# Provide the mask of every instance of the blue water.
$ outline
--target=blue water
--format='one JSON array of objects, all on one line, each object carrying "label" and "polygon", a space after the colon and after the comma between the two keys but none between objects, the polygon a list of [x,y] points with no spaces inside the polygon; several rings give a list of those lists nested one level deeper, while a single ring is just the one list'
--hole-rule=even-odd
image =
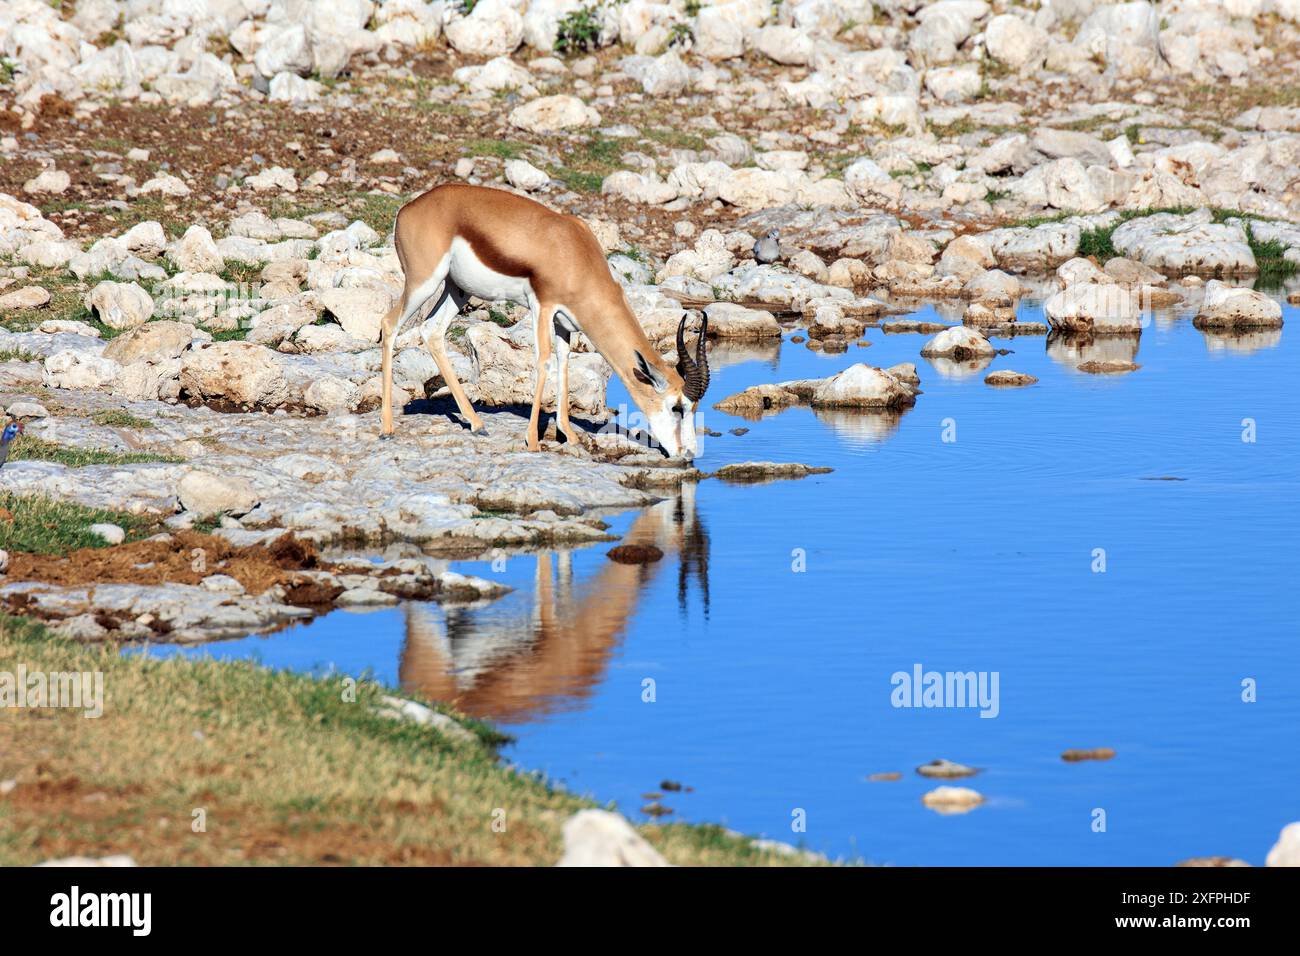
[{"label": "blue water", "polygon": [[[1086,376],[1049,354],[1042,337],[994,341],[1015,351],[991,364],[1037,375],[1035,387],[993,390],[978,375],[946,378],[917,354],[925,336],[866,333],[873,346],[825,356],[795,345],[714,371],[711,401],[758,382],[829,375],[853,363],[916,362],[925,394],[897,420],[858,413],[825,416],[797,407],[752,423],[709,410],[706,423],[718,431],[746,425],[749,434],[706,439],[702,468],[743,460],[800,461],[836,469],[804,480],[737,487],[707,480],[686,500],[611,519],[614,531],[661,543],[667,557],[644,571],[610,563],[602,545],[573,553],[514,556],[499,573],[487,562],[456,562],[456,569],[512,583],[515,593],[475,611],[413,606],[364,614],[334,613],[300,629],[179,652],[258,658],[270,666],[374,673],[495,719],[518,738],[506,758],[641,819],[642,795],[670,778],[693,789],[664,796],[676,819],[716,822],[837,855],[899,865],[1168,864],[1195,855],[1228,854],[1259,865],[1283,825],[1300,818],[1300,600],[1296,599],[1300,424],[1294,327],[1236,350],[1217,348],[1185,318],[1164,317],[1142,335],[1134,374]],[[923,669],[998,673],[998,716],[989,720],[971,708],[894,708],[891,675]],[[988,801],[968,814],[942,816],[921,805],[921,794],[943,782],[976,788]],[[926,781],[913,769],[939,756],[984,769],[965,781]],[[1058,756],[1067,747],[1114,747],[1113,761],[1070,764]],[[867,782],[868,774],[901,770],[901,782]],[[1255,682],[1257,702],[1243,702],[1243,681]],[[1255,441],[1243,441],[1244,419],[1254,420]]]}]

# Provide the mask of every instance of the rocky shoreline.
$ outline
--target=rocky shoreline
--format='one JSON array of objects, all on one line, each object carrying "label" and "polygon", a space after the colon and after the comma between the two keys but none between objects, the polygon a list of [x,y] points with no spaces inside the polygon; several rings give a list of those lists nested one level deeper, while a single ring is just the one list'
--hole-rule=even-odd
[{"label": "rocky shoreline", "polygon": [[[0,383],[5,410],[26,428],[0,472],[0,493],[120,512],[150,524],[158,549],[199,531],[234,549],[265,549],[288,533],[312,548],[381,551],[388,564],[319,573],[335,603],[389,601],[394,569],[438,598],[448,557],[609,540],[601,515],[646,506],[707,475],[639,444],[636,415],[605,406],[610,367],[579,336],[571,370],[574,412],[588,424],[581,448],[547,440],[544,454],[525,454],[518,405],[531,399],[533,330],[516,307],[475,301],[451,330],[451,359],[490,433],[470,436],[452,414],[440,374],[414,326],[400,333],[395,367],[398,437],[378,441],[379,321],[402,287],[390,226],[402,202],[451,178],[525,193],[589,223],[649,338],[667,353],[683,309],[706,314],[718,366],[797,346],[834,354],[869,345],[868,331],[917,336],[917,351],[939,375],[986,375],[990,388],[1033,384],[1012,369],[990,368],[1015,337],[1048,335],[1048,353],[1087,374],[1131,374],[1143,330],[1162,309],[1190,316],[1215,348],[1264,348],[1281,334],[1282,308],[1252,285],[1293,286],[1300,259],[1300,100],[1285,82],[1300,46],[1300,10],[1288,2],[1113,4],[1071,0],[1030,8],[972,0],[920,3],[760,2],[591,4],[562,0],[302,4],[296,0],[49,4],[17,0],[0,11]],[[160,608],[185,638],[275,627],[316,611],[264,589],[185,581],[40,583],[10,578],[0,590],[88,639],[152,635]],[[753,419],[802,403],[826,413],[889,416],[925,398],[915,366],[854,363],[826,379],[762,384],[709,404]],[[749,482],[809,473],[801,463],[734,463],[716,476]],[[1043,302],[1043,323],[1016,317],[1023,301]],[[921,303],[935,303],[939,323],[905,317]],[[128,537],[98,521],[105,542]]]}]

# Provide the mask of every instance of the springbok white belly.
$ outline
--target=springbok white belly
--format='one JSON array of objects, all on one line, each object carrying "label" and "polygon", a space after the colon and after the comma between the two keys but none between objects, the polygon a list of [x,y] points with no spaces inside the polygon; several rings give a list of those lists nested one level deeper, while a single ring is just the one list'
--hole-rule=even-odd
[{"label": "springbok white belly", "polygon": [[478,258],[469,243],[458,237],[452,240],[449,255],[450,261],[448,273],[452,282],[466,292],[485,300],[509,300],[525,306],[533,305],[533,293],[530,282],[526,278],[509,276],[493,270]]}]

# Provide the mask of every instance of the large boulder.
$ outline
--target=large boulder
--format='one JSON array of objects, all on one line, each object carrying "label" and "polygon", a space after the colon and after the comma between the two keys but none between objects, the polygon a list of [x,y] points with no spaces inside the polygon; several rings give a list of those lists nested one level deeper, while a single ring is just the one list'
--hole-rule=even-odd
[{"label": "large boulder", "polygon": [[1258,272],[1257,264],[1244,230],[1239,224],[1215,223],[1209,210],[1199,210],[1187,215],[1162,213],[1130,220],[1118,226],[1112,233],[1111,244],[1118,253],[1167,274],[1240,275]]},{"label": "large boulder", "polygon": [[1064,331],[1089,331],[1099,333],[1129,333],[1140,332],[1142,327],[1140,297],[1136,290],[1113,283],[1081,283],[1068,286],[1048,299],[1044,306],[1044,312],[1052,327]]},{"label": "large boulder", "polygon": [[1041,66],[1047,53],[1050,38],[1043,29],[1016,16],[1002,15],[991,18],[985,30],[985,47],[991,57],[1004,65],[1017,70],[1033,70]]},{"label": "large boulder", "polygon": [[1252,289],[1231,286],[1216,279],[1206,283],[1202,305],[1194,321],[1195,327],[1210,329],[1263,328],[1280,328],[1283,324],[1283,314],[1280,304],[1265,294]]},{"label": "large boulder", "polygon": [[578,812],[566,822],[563,828],[565,851],[557,866],[572,867],[591,867],[668,866],[667,861],[618,814],[598,809],[586,809]]},{"label": "large boulder", "polygon": [[289,400],[292,390],[276,353],[261,345],[237,341],[215,343],[185,352],[182,358],[180,384],[183,391],[202,401],[226,401],[245,408],[278,406]]},{"label": "large boulder", "polygon": [[[470,326],[465,339],[470,348],[474,372],[469,390],[473,399],[487,406],[514,405],[531,405],[534,393],[535,357],[531,322],[522,322],[507,331],[490,322],[479,322]],[[606,410],[606,388],[612,369],[598,353],[576,352],[571,354],[569,362],[569,398],[572,412],[602,417]],[[557,376],[551,373],[544,395],[544,403],[547,408],[555,408]]]},{"label": "large boulder", "polygon": [[145,323],[153,313],[154,301],[147,291],[135,283],[123,283],[106,280],[99,283],[86,295],[84,303],[105,325],[116,330],[125,330],[134,328]]},{"label": "large boulder", "polygon": [[228,513],[237,517],[252,510],[258,502],[259,498],[251,483],[246,479],[234,476],[214,474],[206,471],[194,470],[184,475],[178,483],[178,497],[184,509],[200,516]]},{"label": "large boulder", "polygon": [[915,389],[887,371],[861,363],[857,363],[818,384],[811,394],[811,404],[815,407],[838,408],[898,408],[912,405],[915,401]]},{"label": "large boulder", "polygon": [[355,337],[370,342],[378,342],[383,317],[392,309],[394,302],[393,297],[387,289],[363,286],[358,287],[329,289],[319,294],[319,298],[326,311],[335,318],[346,332]]},{"label": "large boulder", "polygon": [[116,362],[91,352],[66,349],[54,353],[45,360],[43,372],[43,384],[48,388],[83,389],[98,389],[112,385],[121,371],[121,366]]},{"label": "large boulder", "polygon": [[110,340],[103,350],[103,357],[113,360],[125,366],[140,362],[159,363],[178,358],[190,346],[196,335],[196,329],[187,323],[176,321],[162,320],[147,323]]},{"label": "large boulder", "polygon": [[938,334],[928,341],[921,349],[921,355],[928,358],[947,358],[960,361],[971,358],[980,358],[991,357],[997,352],[981,332],[968,326],[954,326]]},{"label": "large boulder", "polygon": [[593,126],[600,123],[600,113],[575,96],[562,94],[539,98],[516,108],[510,113],[508,119],[511,124],[528,132],[539,134]]},{"label": "large boulder", "polygon": [[524,22],[520,14],[504,0],[479,0],[469,15],[455,19],[446,25],[445,30],[448,41],[457,52],[478,57],[494,57],[511,53],[522,43],[524,36]]}]

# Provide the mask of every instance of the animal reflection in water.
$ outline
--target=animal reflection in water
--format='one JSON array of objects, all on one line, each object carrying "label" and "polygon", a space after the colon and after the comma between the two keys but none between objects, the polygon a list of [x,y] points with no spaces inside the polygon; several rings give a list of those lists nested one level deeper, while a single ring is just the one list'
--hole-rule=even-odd
[{"label": "animal reflection in water", "polygon": [[[476,716],[517,723],[585,697],[600,679],[642,595],[652,580],[675,568],[679,606],[685,614],[693,583],[704,614],[708,616],[708,538],[694,506],[695,487],[685,484],[681,496],[646,509],[635,520],[620,544],[657,546],[665,553],[662,560],[644,565],[621,564],[602,557],[603,565],[583,581],[574,580],[571,551],[557,550],[511,558],[516,561],[536,560],[535,586],[531,594],[515,594],[482,608],[443,608],[411,602],[405,606],[406,636],[399,664],[400,683],[433,699],[452,702],[464,712]],[[531,607],[517,608],[521,600],[531,602]]]}]

